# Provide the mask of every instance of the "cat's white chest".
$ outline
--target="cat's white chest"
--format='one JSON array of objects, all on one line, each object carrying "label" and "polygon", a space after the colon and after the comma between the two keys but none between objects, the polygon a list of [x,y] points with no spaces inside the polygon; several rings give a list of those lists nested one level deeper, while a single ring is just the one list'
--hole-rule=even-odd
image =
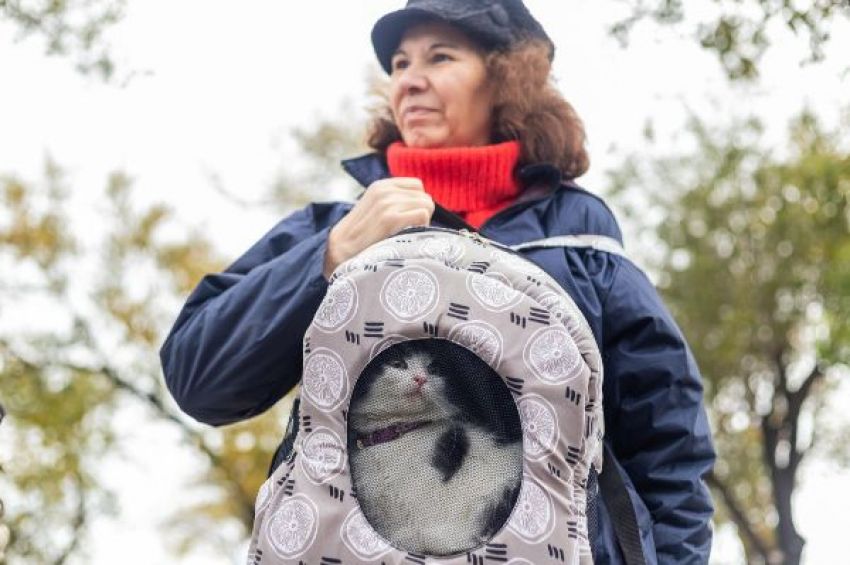
[{"label": "cat's white chest", "polygon": [[470,546],[476,542],[482,522],[487,513],[486,501],[499,500],[506,488],[516,480],[516,474],[506,473],[505,462],[511,460],[511,452],[522,449],[520,442],[505,446],[496,445],[492,435],[472,426],[465,427],[468,448],[459,467],[446,482],[444,474],[434,463],[435,448],[438,438],[454,424],[444,423],[414,430],[394,440],[355,451],[352,455],[354,465],[362,471],[357,483],[357,498],[368,503],[370,512],[378,516],[386,530],[394,532],[394,539],[418,547],[433,547],[435,551],[442,547]]}]

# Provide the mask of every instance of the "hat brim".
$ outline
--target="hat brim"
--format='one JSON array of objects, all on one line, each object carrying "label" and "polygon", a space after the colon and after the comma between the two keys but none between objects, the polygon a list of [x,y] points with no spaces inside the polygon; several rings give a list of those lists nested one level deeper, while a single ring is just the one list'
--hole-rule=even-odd
[{"label": "hat brim", "polygon": [[372,30],[371,37],[374,49],[379,62],[386,73],[391,74],[391,63],[393,54],[399,45],[406,30],[415,24],[430,20],[447,21],[431,12],[416,8],[405,8],[385,15],[378,20]]}]

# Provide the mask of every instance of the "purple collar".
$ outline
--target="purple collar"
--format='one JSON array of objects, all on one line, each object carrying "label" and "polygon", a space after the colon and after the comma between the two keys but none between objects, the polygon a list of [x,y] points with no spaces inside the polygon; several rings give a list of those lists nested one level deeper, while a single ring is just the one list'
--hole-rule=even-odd
[{"label": "purple collar", "polygon": [[425,421],[397,423],[364,435],[358,436],[356,441],[357,447],[361,449],[367,447],[384,443],[394,440],[409,432],[422,427],[431,423],[430,419]]}]

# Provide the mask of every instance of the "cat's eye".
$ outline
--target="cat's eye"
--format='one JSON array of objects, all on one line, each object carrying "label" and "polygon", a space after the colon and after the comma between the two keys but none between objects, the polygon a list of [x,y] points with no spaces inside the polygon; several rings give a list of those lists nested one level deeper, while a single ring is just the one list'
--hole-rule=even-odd
[{"label": "cat's eye", "polygon": [[439,364],[435,361],[433,362],[432,362],[428,365],[427,370],[429,374],[438,374],[439,370]]},{"label": "cat's eye", "polygon": [[389,360],[389,365],[394,368],[399,369],[408,369],[407,364],[404,359],[394,359],[390,361]]}]

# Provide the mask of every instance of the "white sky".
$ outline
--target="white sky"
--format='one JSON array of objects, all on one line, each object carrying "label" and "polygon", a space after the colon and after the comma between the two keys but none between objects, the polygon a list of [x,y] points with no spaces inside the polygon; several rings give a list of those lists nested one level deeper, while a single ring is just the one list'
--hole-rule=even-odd
[{"label": "white sky", "polygon": [[[293,153],[288,133],[295,125],[308,126],[317,116],[336,116],[343,97],[363,107],[366,70],[374,62],[368,35],[377,17],[402,5],[402,0],[314,0],[310,2],[131,0],[128,16],[110,35],[119,64],[119,76],[138,71],[124,86],[108,85],[78,75],[68,60],[44,58],[39,41],[12,42],[12,29],[0,24],[0,174],[14,173],[30,181],[41,181],[44,156],[49,153],[68,171],[67,184],[73,188],[76,230],[95,240],[102,221],[96,209],[110,171],[120,169],[132,175],[138,203],[165,202],[175,207],[186,226],[201,225],[230,259],[234,259],[280,219],[274,212],[241,210],[212,191],[208,175],[219,174],[227,189],[248,199],[259,198]],[[800,41],[783,32],[762,67],[764,78],[756,87],[729,87],[714,58],[676,31],[639,26],[628,49],[622,50],[605,31],[624,11],[620,2],[581,0],[526,0],[558,45],[554,71],[562,89],[585,122],[593,166],[580,181],[593,192],[605,186],[605,170],[617,164],[623,153],[645,149],[640,133],[647,117],[654,118],[660,148],[675,150],[687,108],[723,123],[732,115],[756,113],[766,119],[768,140],[781,140],[789,119],[808,103],[828,123],[837,123],[840,105],[850,102],[846,57],[836,55],[850,52],[850,25],[834,30],[828,65],[799,68]],[[127,408],[116,423],[129,435],[135,458],[105,462],[104,477],[118,488],[122,513],[118,522],[100,521],[94,531],[93,564],[112,563],[119,551],[125,564],[174,563],[161,548],[156,523],[174,512],[199,463],[179,448],[174,432],[146,423],[144,412]],[[828,563],[845,551],[840,517],[850,504],[850,474],[816,463],[806,467],[796,506],[798,527],[808,540],[806,563]],[[721,535],[715,551],[715,563],[733,563],[741,559],[733,536]],[[235,548],[233,556],[197,555],[183,563],[223,564],[242,561],[244,548]],[[850,403],[850,389],[845,387],[833,396],[836,415]],[[688,2],[692,14],[714,9],[711,1]],[[146,485],[157,485],[154,497]]]}]

